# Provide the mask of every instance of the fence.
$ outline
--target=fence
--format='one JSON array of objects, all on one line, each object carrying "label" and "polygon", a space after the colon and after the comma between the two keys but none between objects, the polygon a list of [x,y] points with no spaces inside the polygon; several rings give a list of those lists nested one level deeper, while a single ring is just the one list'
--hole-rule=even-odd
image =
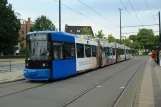
[{"label": "fence", "polygon": [[25,64],[23,63],[17,63],[19,62],[16,63],[12,61],[0,61],[0,72],[10,72],[19,70],[23,70],[25,68]]}]

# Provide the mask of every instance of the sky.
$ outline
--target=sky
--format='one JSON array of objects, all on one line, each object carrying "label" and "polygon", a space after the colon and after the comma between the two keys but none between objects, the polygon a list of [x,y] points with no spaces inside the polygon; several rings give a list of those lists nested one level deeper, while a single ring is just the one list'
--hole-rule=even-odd
[{"label": "sky", "polygon": [[[122,36],[124,36],[128,37],[129,35],[136,34],[140,28],[144,27],[126,27],[124,26],[129,26],[146,25],[157,24],[159,23],[158,12],[161,11],[161,0],[65,0],[61,0],[62,4],[62,32],[63,30],[64,32],[65,24],[72,25],[88,26],[92,26],[94,33],[96,33],[101,30],[103,30],[103,33],[107,36],[111,33],[115,38],[119,38],[120,32],[120,17],[119,8],[123,9],[122,10],[122,28]],[[59,7],[58,0],[8,0],[8,2],[12,4],[15,11],[21,15],[17,16],[22,19],[27,20],[29,16],[33,22],[38,17],[42,15],[46,15],[56,26],[58,29],[59,27]],[[158,26],[154,25],[156,26],[145,26],[144,28],[153,29],[153,31],[159,31],[159,30]],[[159,32],[155,32],[156,36]],[[146,2],[147,1],[147,5]]]}]

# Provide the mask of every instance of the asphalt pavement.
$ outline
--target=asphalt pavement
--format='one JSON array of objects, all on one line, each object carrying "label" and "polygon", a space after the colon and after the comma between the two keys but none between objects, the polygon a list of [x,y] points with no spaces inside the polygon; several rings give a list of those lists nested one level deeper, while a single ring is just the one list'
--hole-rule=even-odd
[{"label": "asphalt pavement", "polygon": [[[35,106],[42,107],[66,107],[64,106],[73,107],[110,107],[114,105],[123,91],[126,86],[129,82],[132,77],[136,72],[140,68],[139,72],[143,72],[145,68],[144,64],[145,65],[148,59],[148,57],[136,57],[131,60],[130,60],[103,68],[87,73],[70,78],[45,84],[38,86],[40,87],[35,87],[29,88],[31,84],[35,84],[32,82],[28,82],[25,84],[21,85],[18,83],[11,86],[4,87],[0,87],[0,106],[3,107],[37,107]],[[11,90],[9,91],[11,92],[6,92],[7,89]]]}]

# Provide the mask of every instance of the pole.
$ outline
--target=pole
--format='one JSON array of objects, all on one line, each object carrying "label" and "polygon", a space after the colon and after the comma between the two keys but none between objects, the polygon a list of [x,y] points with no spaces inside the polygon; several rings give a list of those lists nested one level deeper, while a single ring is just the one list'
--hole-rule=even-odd
[{"label": "pole", "polygon": [[121,27],[122,29],[121,24],[121,10],[123,10],[119,8],[120,14],[120,45],[121,43],[121,38],[122,32],[121,29],[122,31]]},{"label": "pole", "polygon": [[133,58],[134,56],[134,39],[133,41]]},{"label": "pole", "polygon": [[160,15],[160,10],[158,16],[159,14],[159,41],[161,44],[161,28]]},{"label": "pole", "polygon": [[61,31],[61,0],[59,0],[59,31]]},{"label": "pole", "polygon": [[160,61],[159,54],[161,47],[161,28],[160,15],[160,10],[158,14],[159,18],[159,45],[157,53],[157,62],[158,66],[160,62],[161,63]]}]

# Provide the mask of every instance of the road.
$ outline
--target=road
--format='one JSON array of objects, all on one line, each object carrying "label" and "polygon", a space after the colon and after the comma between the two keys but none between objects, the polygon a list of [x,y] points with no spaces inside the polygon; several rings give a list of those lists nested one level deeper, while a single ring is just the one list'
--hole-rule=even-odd
[{"label": "road", "polygon": [[50,83],[36,83],[24,81],[22,82],[11,84],[4,86],[0,86],[0,106],[3,107],[37,107],[35,106],[42,107],[66,107],[64,106],[71,107],[112,107],[117,101],[120,95],[135,73],[138,73],[144,71],[146,62],[147,62],[148,58],[149,57],[135,57],[134,59],[113,65],[102,68],[91,72],[80,75],[66,79],[57,81]]}]

